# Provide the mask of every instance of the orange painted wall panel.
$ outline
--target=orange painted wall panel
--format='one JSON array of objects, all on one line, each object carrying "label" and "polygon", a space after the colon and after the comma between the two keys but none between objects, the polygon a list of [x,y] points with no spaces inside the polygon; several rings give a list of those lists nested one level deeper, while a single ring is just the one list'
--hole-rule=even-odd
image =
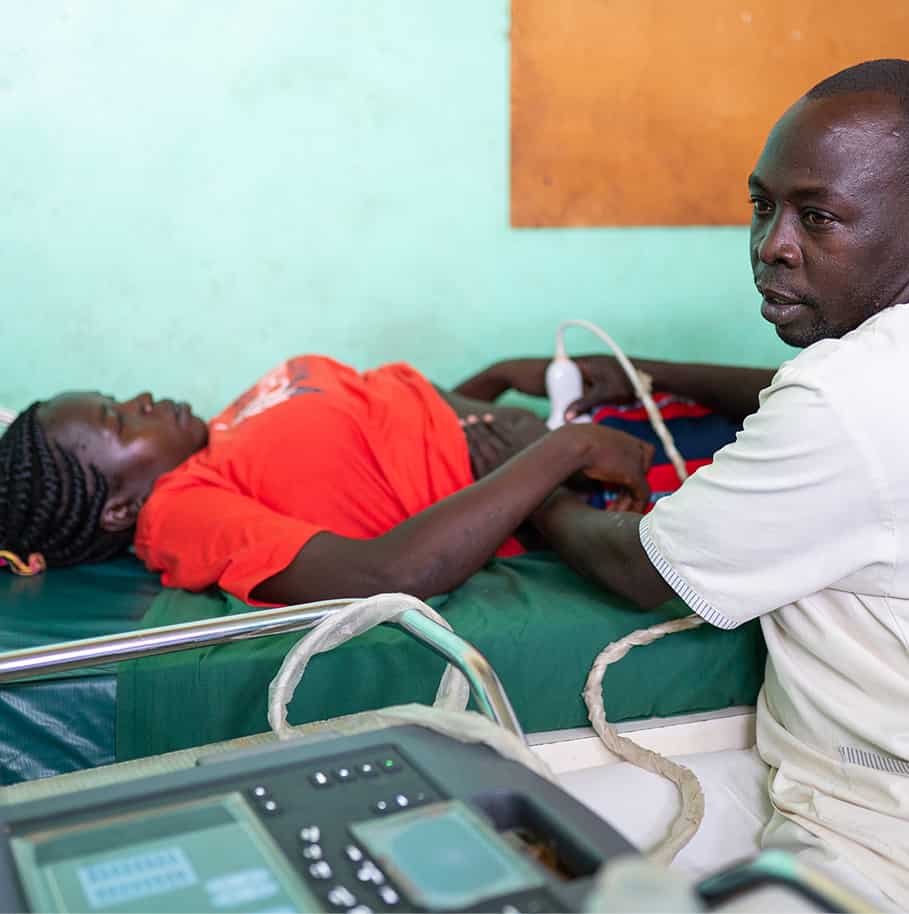
[{"label": "orange painted wall panel", "polygon": [[769,130],[788,105],[819,80],[845,66],[874,57],[909,57],[909,0],[687,0],[512,0],[511,123],[511,220],[513,226],[707,225],[748,223],[750,215],[745,181]]}]

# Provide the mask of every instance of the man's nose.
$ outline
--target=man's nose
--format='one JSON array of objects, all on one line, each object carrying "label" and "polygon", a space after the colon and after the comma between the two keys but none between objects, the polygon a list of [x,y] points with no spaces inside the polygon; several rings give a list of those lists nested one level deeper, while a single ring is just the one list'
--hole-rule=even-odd
[{"label": "man's nose", "polygon": [[755,240],[757,257],[760,261],[768,265],[782,264],[788,267],[800,266],[802,259],[801,249],[798,242],[796,229],[793,225],[793,218],[784,209],[780,208]]}]

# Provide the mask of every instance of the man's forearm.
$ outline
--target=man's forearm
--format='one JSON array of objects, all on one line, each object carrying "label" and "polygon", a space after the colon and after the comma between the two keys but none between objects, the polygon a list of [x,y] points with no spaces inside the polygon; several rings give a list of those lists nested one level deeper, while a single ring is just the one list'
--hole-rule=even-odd
[{"label": "man's forearm", "polygon": [[497,549],[561,481],[584,467],[587,454],[585,440],[576,428],[567,427],[540,440],[487,477],[415,515],[377,538],[359,541],[329,533],[318,534],[303,547],[289,567],[257,587],[253,597],[269,602],[284,603],[348,596],[365,596],[384,591],[404,591],[422,597],[447,592],[481,567]]},{"label": "man's forearm", "polygon": [[[635,367],[651,376],[654,388],[690,398],[736,421],[741,421],[758,408],[758,393],[769,385],[775,373],[773,369],[653,360],[633,357]],[[481,400],[492,401],[511,388],[536,396],[545,396],[545,371],[549,360],[544,358],[517,358],[494,363],[455,388],[454,392]],[[576,356],[585,376],[588,392],[600,391],[604,403],[627,398],[631,391],[628,381],[612,357],[599,355]]]},{"label": "man's forearm", "polygon": [[637,369],[651,375],[654,389],[669,392],[692,399],[718,413],[740,422],[748,415],[758,410],[758,393],[769,385],[775,373],[775,369],[771,369],[692,363],[679,363],[633,358],[632,362]]},{"label": "man's forearm", "polygon": [[591,508],[570,493],[560,490],[552,495],[532,516],[533,523],[560,557],[580,574],[627,598],[645,610],[658,606],[675,595],[650,562],[640,542],[639,535],[640,514],[604,511]]},{"label": "man's forearm", "polygon": [[536,396],[545,396],[545,370],[549,360],[541,358],[525,358],[519,359],[502,360],[491,365],[452,388],[454,393],[480,400],[491,402],[515,386],[515,369],[519,371],[523,382],[520,386],[524,392]]},{"label": "man's forearm", "polygon": [[491,402],[509,389],[510,385],[496,370],[496,365],[492,365],[463,381],[452,389],[452,393],[482,401]]}]

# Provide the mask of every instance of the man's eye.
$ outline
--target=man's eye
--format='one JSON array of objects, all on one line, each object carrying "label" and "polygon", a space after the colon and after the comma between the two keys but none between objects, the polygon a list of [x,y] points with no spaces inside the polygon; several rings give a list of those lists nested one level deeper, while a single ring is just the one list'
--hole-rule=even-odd
[{"label": "man's eye", "polygon": [[750,203],[755,215],[768,215],[772,210],[772,204],[768,201],[762,198],[754,197],[750,197]]},{"label": "man's eye", "polygon": [[833,217],[826,213],[810,210],[803,213],[802,219],[808,226],[822,226],[831,224],[835,221]]}]

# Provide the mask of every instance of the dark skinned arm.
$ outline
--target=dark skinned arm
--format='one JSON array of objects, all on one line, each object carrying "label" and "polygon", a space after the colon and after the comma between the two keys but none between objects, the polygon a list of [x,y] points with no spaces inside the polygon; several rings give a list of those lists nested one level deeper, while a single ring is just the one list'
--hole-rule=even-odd
[{"label": "dark skinned arm", "polygon": [[318,533],[301,549],[288,567],[260,584],[253,592],[254,599],[272,603],[291,603],[338,597],[357,597],[392,591],[406,592],[423,598],[451,590],[480,568],[557,485],[579,470],[631,493],[629,507],[642,507],[648,496],[646,476],[653,450],[629,435],[593,426],[566,426],[543,437],[483,479],[406,520],[383,535],[370,539],[353,539],[327,532]]},{"label": "dark skinned arm", "polygon": [[563,489],[552,494],[532,517],[533,523],[551,546],[571,568],[604,588],[624,596],[643,610],[655,608],[674,596],[674,592],[652,565],[639,539],[640,514],[608,512],[591,508]]},{"label": "dark skinned arm", "polygon": [[[760,391],[770,385],[776,369],[694,363],[680,363],[633,358],[632,363],[636,369],[649,375],[652,380],[652,389],[669,392],[695,401],[721,415],[738,422],[758,409]],[[617,361],[607,356],[590,357],[594,360],[601,390],[609,385],[613,376],[620,376],[625,387],[627,399],[634,397],[631,386]],[[576,412],[586,411],[604,401],[595,381],[581,400],[573,406]]]},{"label": "dark skinned arm", "polygon": [[527,358],[501,361],[493,364],[465,380],[452,389],[453,393],[461,396],[489,402],[493,401],[510,389],[515,389],[534,396],[545,396],[544,372],[548,361],[544,359]]},{"label": "dark skinned arm", "polygon": [[[632,364],[653,379],[653,389],[670,392],[696,401],[718,413],[738,422],[757,409],[759,392],[770,384],[776,369],[671,362],[632,358]],[[514,389],[530,395],[545,396],[545,371],[550,359],[538,358],[521,358],[497,362],[460,384],[454,392],[480,399],[493,400],[509,389]],[[633,390],[624,372],[613,357],[604,355],[589,355],[575,357],[583,375],[585,390],[584,396],[569,408],[576,413],[586,412],[597,404],[607,402],[627,402],[635,398]]]}]

